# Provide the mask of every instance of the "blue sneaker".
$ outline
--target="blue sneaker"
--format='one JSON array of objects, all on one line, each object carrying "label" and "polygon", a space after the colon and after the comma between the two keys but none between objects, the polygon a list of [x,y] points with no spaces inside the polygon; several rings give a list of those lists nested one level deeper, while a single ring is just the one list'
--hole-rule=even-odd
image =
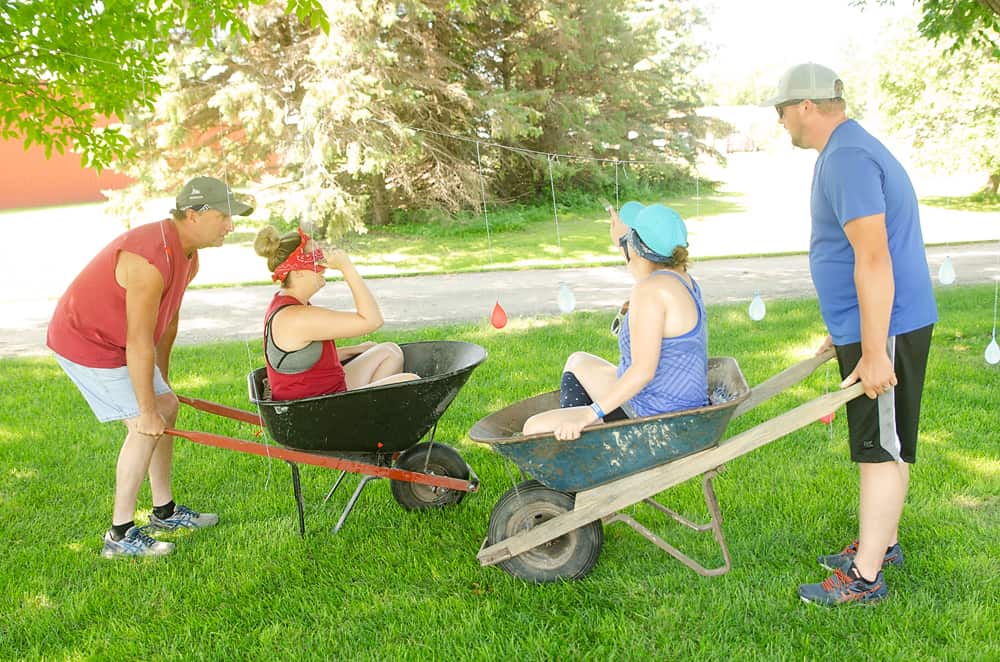
[{"label": "blue sneaker", "polygon": [[104,538],[104,546],[101,553],[102,557],[107,559],[123,557],[155,557],[169,555],[175,547],[173,543],[156,540],[146,533],[142,527],[131,526],[121,540],[115,541],[108,530]]},{"label": "blue sneaker", "polygon": [[169,517],[161,519],[152,514],[150,516],[149,528],[154,530],[173,531],[180,529],[197,529],[206,528],[216,525],[219,520],[217,514],[207,513],[200,513],[182,505],[176,505],[173,514]]},{"label": "blue sneaker", "polygon": [[869,582],[862,578],[852,563],[847,573],[837,568],[829,578],[818,584],[804,584],[799,586],[798,593],[801,599],[806,602],[830,606],[852,603],[863,604],[872,604],[886,597],[888,592],[881,570],[873,582]]},{"label": "blue sneaker", "polygon": [[[838,553],[816,557],[819,564],[830,571],[839,570],[847,572],[854,560],[857,553],[859,541],[855,540]],[[898,542],[886,550],[882,564],[883,568],[890,564],[898,567],[902,567],[904,563],[904,557],[901,547]]]}]

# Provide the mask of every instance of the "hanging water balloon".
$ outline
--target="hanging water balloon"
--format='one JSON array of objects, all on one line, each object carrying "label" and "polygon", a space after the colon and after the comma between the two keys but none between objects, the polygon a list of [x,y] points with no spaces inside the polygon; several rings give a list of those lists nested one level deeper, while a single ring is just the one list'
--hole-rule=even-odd
[{"label": "hanging water balloon", "polygon": [[938,278],[940,283],[944,285],[949,285],[955,282],[956,278],[956,275],[952,261],[949,255],[946,257],[939,269]]},{"label": "hanging water balloon", "polygon": [[558,306],[560,311],[564,313],[571,313],[575,308],[576,301],[572,290],[566,282],[560,282],[558,297]]},{"label": "hanging water balloon", "polygon": [[985,350],[984,357],[987,363],[991,365],[995,365],[1000,362],[1000,345],[998,345],[995,334],[990,343]]},{"label": "hanging water balloon", "polygon": [[994,312],[992,338],[984,353],[984,358],[989,365],[995,365],[1000,362],[1000,347],[996,339],[997,323],[998,295],[1000,292],[1000,276],[995,276],[995,289]]},{"label": "hanging water balloon", "polygon": [[497,300],[491,314],[490,319],[491,324],[497,329],[501,329],[506,326],[508,319],[506,312],[499,302],[499,300]]},{"label": "hanging water balloon", "polygon": [[766,314],[766,306],[758,291],[754,296],[748,308],[748,314],[751,320],[756,321],[762,320]]}]

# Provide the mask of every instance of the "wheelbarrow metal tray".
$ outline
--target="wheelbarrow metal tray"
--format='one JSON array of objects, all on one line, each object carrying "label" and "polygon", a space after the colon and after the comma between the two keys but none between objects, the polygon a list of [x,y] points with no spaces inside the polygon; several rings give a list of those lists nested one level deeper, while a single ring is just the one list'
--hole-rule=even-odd
[{"label": "wheelbarrow metal tray", "polygon": [[267,400],[261,397],[267,369],[257,369],[248,376],[250,398],[258,407],[268,432],[275,442],[292,449],[335,454],[339,451],[358,453],[392,453],[406,450],[418,442],[435,425],[476,367],[486,359],[486,351],[476,344],[456,341],[428,341],[403,344],[404,370],[421,375],[419,380],[290,401]]},{"label": "wheelbarrow metal tray", "polygon": [[531,415],[559,407],[559,392],[554,391],[521,401],[480,420],[469,433],[473,440],[491,445],[497,452],[513,461],[521,470],[551,488],[568,492],[579,492],[677,459],[717,445],[736,407],[749,396],[750,390],[735,359],[725,357],[709,359],[709,392],[718,403],[695,409],[604,424],[585,429],[578,440],[559,441],[550,434],[517,437],[524,423]]}]

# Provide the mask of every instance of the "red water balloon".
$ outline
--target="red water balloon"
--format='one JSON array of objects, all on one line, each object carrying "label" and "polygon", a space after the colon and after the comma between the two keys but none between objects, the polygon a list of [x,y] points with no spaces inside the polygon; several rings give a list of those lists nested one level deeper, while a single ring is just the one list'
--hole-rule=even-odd
[{"label": "red water balloon", "polygon": [[823,416],[818,420],[823,423],[828,425],[832,423],[836,415],[834,411],[828,414]]},{"label": "red water balloon", "polygon": [[491,324],[497,329],[501,329],[507,324],[508,320],[507,313],[497,300],[493,309],[490,319]]}]

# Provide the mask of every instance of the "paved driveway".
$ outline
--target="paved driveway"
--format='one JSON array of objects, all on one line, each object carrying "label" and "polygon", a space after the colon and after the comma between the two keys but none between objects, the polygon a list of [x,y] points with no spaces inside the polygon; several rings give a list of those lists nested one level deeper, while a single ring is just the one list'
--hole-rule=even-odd
[{"label": "paved driveway", "polygon": [[[485,322],[498,298],[511,317],[560,315],[557,300],[560,282],[566,282],[575,294],[577,310],[606,310],[610,315],[628,296],[632,281],[624,268],[605,267],[588,269],[542,270],[373,279],[367,281],[382,308],[387,329],[410,328],[458,322]],[[707,303],[749,302],[757,291],[766,300],[814,296],[806,255],[696,261],[691,273],[701,284]],[[178,344],[195,344],[220,340],[257,340],[261,337],[263,313],[275,289],[270,286],[194,289],[185,294]],[[0,300],[0,356],[44,354],[44,333],[56,299]],[[934,275],[947,254],[955,265],[958,284],[989,282],[1000,275],[1000,241],[986,244],[956,245],[928,248],[930,269]],[[314,299],[318,304],[339,308],[352,307],[349,290],[342,282],[331,283]],[[206,263],[214,254],[206,251]]]}]

